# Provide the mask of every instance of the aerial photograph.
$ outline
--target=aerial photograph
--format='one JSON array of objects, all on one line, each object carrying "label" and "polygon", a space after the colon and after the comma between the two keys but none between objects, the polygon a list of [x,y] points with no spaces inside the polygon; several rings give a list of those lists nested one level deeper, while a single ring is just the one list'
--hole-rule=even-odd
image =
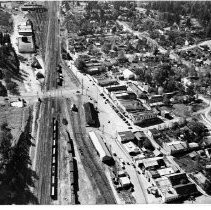
[{"label": "aerial photograph", "polygon": [[0,205],[76,205],[131,204],[211,204],[211,1],[85,1],[73,0],[65,1],[0,1]]}]

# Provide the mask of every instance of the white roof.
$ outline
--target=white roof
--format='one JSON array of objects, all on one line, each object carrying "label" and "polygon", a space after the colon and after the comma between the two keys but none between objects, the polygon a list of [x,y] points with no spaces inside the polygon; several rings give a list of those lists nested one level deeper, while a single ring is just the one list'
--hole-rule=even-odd
[{"label": "white roof", "polygon": [[19,107],[20,108],[24,106],[23,102],[21,101],[14,101],[16,102],[11,102],[11,106],[14,107]]},{"label": "white roof", "polygon": [[160,175],[161,176],[162,176],[174,173],[174,170],[170,167],[166,168],[157,170]]},{"label": "white roof", "polygon": [[124,77],[134,76],[135,74],[131,71],[129,69],[125,69],[124,71],[123,69],[123,73]]},{"label": "white roof", "polygon": [[95,133],[96,132],[92,131],[90,133],[89,131],[89,136],[92,141],[92,142],[94,145],[99,154],[100,158],[102,159],[107,156],[110,156],[110,154],[104,143],[101,138],[98,138]]},{"label": "white roof", "polygon": [[120,177],[119,179],[122,186],[129,185],[131,184],[129,183],[131,183],[129,178],[127,177]]},{"label": "white roof", "polygon": [[131,142],[125,143],[124,144],[124,145],[126,149],[129,153],[133,152],[136,153],[140,153],[141,151],[134,143],[130,141]]}]

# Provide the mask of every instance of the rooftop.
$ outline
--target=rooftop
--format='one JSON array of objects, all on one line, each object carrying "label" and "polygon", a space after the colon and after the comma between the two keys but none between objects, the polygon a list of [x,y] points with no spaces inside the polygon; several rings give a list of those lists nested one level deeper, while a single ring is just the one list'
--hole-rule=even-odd
[{"label": "rooftop", "polygon": [[131,141],[135,139],[135,138],[134,134],[130,131],[126,131],[122,132],[118,132],[118,134],[120,137],[122,141]]}]

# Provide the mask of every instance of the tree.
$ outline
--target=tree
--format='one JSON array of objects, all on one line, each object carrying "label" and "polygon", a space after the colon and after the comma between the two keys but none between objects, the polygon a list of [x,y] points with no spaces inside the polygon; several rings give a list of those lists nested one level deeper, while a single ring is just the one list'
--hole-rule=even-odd
[{"label": "tree", "polygon": [[207,27],[206,32],[206,37],[209,37],[210,39],[211,35],[211,19]]},{"label": "tree", "polygon": [[118,60],[121,64],[122,63],[128,62],[128,60],[125,56],[124,52],[123,51],[119,51],[118,54]]},{"label": "tree", "polygon": [[36,75],[36,78],[39,79],[43,79],[44,77],[44,75],[40,72],[39,71]]},{"label": "tree", "polygon": [[154,150],[154,148],[149,139],[147,138],[146,138],[143,143],[143,145],[145,148],[150,150]]},{"label": "tree", "polygon": [[2,83],[1,81],[0,84],[0,96],[7,96],[7,90],[3,84]]},{"label": "tree", "polygon": [[6,85],[7,91],[8,89],[10,93],[14,95],[19,95],[20,94],[18,90],[18,85],[14,82],[10,80],[7,80]]},{"label": "tree", "polygon": [[206,180],[204,185],[204,189],[207,194],[211,195],[211,182],[207,180]]},{"label": "tree", "polygon": [[30,125],[31,117],[29,117],[25,130],[21,134],[18,143],[14,147],[10,148],[11,156],[9,161],[5,164],[5,168],[3,174],[0,174],[1,178],[0,187],[2,189],[0,196],[0,204],[27,204],[31,203],[34,204],[38,204],[37,199],[31,192],[30,187],[34,187],[34,181],[37,177],[34,171],[32,171],[30,167],[31,163],[29,155],[29,149],[31,145],[31,140],[30,142],[31,136],[29,131],[30,129]]},{"label": "tree", "polygon": [[169,106],[170,104],[170,100],[168,96],[166,95],[164,95],[163,101],[164,105]]},{"label": "tree", "polygon": [[75,62],[75,65],[78,69],[79,70],[83,72],[86,72],[87,68],[85,61],[79,57],[78,57]]},{"label": "tree", "polygon": [[196,133],[197,136],[200,137],[201,140],[205,135],[207,131],[207,129],[204,125],[204,124],[201,123],[196,121],[192,121],[188,123],[187,126],[195,133]]},{"label": "tree", "polygon": [[168,77],[174,74],[174,73],[169,64],[163,64],[159,66],[155,71],[153,75],[153,77],[155,81],[158,84],[156,85],[162,86],[164,85],[164,81],[165,82],[170,78]]},{"label": "tree", "polygon": [[9,162],[11,157],[11,142],[12,140],[11,129],[8,128],[8,124],[7,123],[3,123],[1,126],[1,132],[2,130],[1,134],[0,149],[0,154],[2,155],[2,159],[4,163],[5,164]]},{"label": "tree", "polygon": [[110,49],[111,51],[111,44],[107,42],[105,42],[102,46],[101,50],[105,53],[107,54],[109,51]]},{"label": "tree", "polygon": [[188,94],[191,98],[192,97],[195,95],[194,87],[192,84],[190,87],[189,85],[186,89],[187,96]]}]

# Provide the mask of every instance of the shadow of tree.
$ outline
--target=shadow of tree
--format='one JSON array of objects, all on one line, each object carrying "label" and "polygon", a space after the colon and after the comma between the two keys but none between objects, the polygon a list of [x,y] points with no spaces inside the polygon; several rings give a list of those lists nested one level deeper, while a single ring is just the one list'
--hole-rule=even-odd
[{"label": "shadow of tree", "polygon": [[20,136],[18,143],[11,149],[11,157],[8,163],[4,166],[5,168],[4,173],[0,175],[1,180],[0,187],[3,191],[0,195],[0,204],[38,204],[38,200],[36,196],[31,192],[31,187],[35,187],[34,183],[38,178],[35,172],[31,168],[31,162],[29,154],[29,149],[32,144],[31,139],[30,129],[31,117],[31,113],[30,116],[25,127],[25,129]]}]

